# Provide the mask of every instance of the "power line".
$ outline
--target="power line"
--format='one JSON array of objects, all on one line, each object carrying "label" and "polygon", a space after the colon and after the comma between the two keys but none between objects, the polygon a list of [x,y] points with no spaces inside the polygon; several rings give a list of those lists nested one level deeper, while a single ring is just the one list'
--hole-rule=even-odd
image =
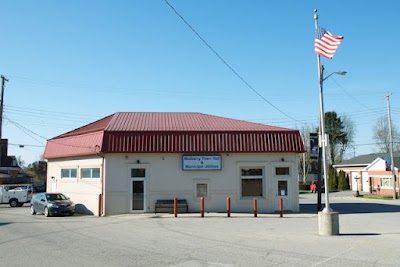
[{"label": "power line", "polygon": [[54,116],[56,116],[59,118],[60,116],[64,116],[68,118],[78,118],[82,117],[93,118],[97,119],[101,116],[94,115],[90,115],[78,113],[72,113],[49,110],[46,110],[34,108],[24,107],[20,107],[8,105],[3,105],[8,109],[16,111],[27,110],[31,113],[35,110],[36,114],[44,114],[48,113],[53,114],[59,114]]},{"label": "power line", "polygon": [[338,87],[342,90],[351,98],[356,102],[363,107],[368,110],[373,110],[362,103],[356,98],[352,95],[340,84],[332,77],[331,78]]},{"label": "power line", "polygon": [[240,75],[235,69],[222,58],[216,50],[212,48],[210,44],[208,44],[206,40],[196,31],[170,3],[166,0],[164,0],[165,2],[174,12],[197,36],[224,64],[249,88],[262,99],[272,107],[285,116],[297,122],[302,123],[302,122],[297,120],[290,116],[286,113],[273,104],[263,96]]},{"label": "power line", "polygon": [[[45,80],[34,78],[28,78],[26,77],[9,75],[9,76],[21,81],[40,85],[44,85],[52,87],[71,88],[78,89],[76,88],[89,90],[93,89],[97,92],[101,93],[112,92],[115,94],[130,95],[138,93],[138,92],[142,94],[169,96],[185,96],[190,97],[194,96],[209,99],[211,98],[206,97],[202,94],[180,90],[169,91],[161,90],[147,89],[149,88],[141,89],[135,88],[103,85],[87,84],[82,84],[70,82],[55,81]],[[221,90],[222,91],[214,91],[213,94],[220,93],[223,100],[231,100],[231,98],[226,98],[226,92]]]},{"label": "power line", "polygon": [[22,147],[20,148],[27,147],[46,147],[43,145],[36,145],[26,144],[22,144],[8,143],[8,145],[17,146]]},{"label": "power line", "polygon": [[39,142],[40,143],[44,146],[44,144],[39,140],[32,136],[31,134],[35,135],[41,138],[46,140],[48,142],[52,142],[61,145],[71,147],[87,148],[91,149],[96,146],[91,145],[87,146],[75,145],[71,144],[67,144],[59,142],[56,141],[58,140],[48,140],[47,138],[40,135],[30,130],[16,122],[7,118],[4,118],[8,121],[17,127],[32,138]]},{"label": "power line", "polygon": [[23,126],[16,122],[8,118],[4,117],[5,119],[14,125],[26,134],[41,144],[44,145],[41,141],[34,137],[33,135],[35,135],[46,140],[48,139],[44,137],[38,134],[37,134]]}]

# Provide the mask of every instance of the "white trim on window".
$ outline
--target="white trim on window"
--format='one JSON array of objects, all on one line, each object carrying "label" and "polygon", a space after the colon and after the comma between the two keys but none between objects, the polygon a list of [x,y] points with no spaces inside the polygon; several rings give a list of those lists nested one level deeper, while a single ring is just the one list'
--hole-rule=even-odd
[{"label": "white trim on window", "polygon": [[392,179],[389,177],[380,177],[380,185],[382,190],[382,188],[384,189],[393,188],[392,183]]},{"label": "white trim on window", "polygon": [[[265,167],[263,166],[239,166],[239,170],[240,190],[240,198],[242,199],[258,197],[264,197],[266,196],[265,187]],[[247,195],[243,196],[243,182],[247,180],[247,181],[254,180],[261,180],[261,195]],[[257,174],[243,174],[243,170],[249,170],[249,173],[250,172],[254,172],[256,173],[261,170],[261,175]],[[252,171],[251,171],[250,170],[254,170]]]},{"label": "white trim on window", "polygon": [[61,176],[60,174],[61,179],[74,179],[78,178],[78,168],[61,168]]},{"label": "white trim on window", "polygon": [[[80,179],[87,180],[99,180],[101,177],[101,167],[99,166],[95,166],[97,167],[80,167]],[[85,174],[85,178],[84,176],[84,172],[86,172]],[[90,173],[87,173],[88,172]]]}]

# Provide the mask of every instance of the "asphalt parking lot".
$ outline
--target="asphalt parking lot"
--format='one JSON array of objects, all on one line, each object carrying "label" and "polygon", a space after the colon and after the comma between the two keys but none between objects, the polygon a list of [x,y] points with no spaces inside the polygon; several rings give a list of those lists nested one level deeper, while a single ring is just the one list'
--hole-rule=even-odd
[{"label": "asphalt parking lot", "polygon": [[183,214],[176,218],[169,214],[149,214],[135,215],[131,214],[99,218],[92,216],[77,215],[70,217],[53,217],[47,218],[42,215],[30,215],[28,205],[18,208],[11,208],[6,205],[0,205],[0,266],[50,265],[65,266],[275,266],[400,266],[400,258],[398,246],[400,239],[400,200],[375,200],[353,197],[350,192],[330,194],[331,207],[340,213],[340,236],[318,236],[318,220],[316,210],[316,195],[310,194],[300,195],[301,212],[296,214],[284,214],[283,219],[276,214],[261,214],[255,219],[252,214],[234,214],[228,219],[225,214],[206,213],[204,219],[197,214]]}]

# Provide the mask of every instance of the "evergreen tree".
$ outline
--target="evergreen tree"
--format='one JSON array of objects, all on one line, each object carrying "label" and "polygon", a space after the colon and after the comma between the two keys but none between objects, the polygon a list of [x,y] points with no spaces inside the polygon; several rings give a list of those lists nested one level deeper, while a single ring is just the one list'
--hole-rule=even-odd
[{"label": "evergreen tree", "polygon": [[336,191],[338,188],[338,182],[335,168],[333,168],[330,164],[328,171],[328,180],[329,190],[332,191]]},{"label": "evergreen tree", "polygon": [[338,182],[338,190],[340,191],[347,190],[348,184],[346,178],[345,172],[341,170],[339,173]]},{"label": "evergreen tree", "polygon": [[346,190],[349,190],[350,188],[349,176],[350,175],[346,174]]}]

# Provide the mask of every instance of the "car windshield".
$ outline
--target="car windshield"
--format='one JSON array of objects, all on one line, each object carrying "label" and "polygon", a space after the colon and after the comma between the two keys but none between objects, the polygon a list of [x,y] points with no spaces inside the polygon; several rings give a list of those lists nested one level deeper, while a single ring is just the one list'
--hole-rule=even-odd
[{"label": "car windshield", "polygon": [[46,197],[47,201],[65,200],[69,199],[64,195],[62,194],[47,194]]}]

